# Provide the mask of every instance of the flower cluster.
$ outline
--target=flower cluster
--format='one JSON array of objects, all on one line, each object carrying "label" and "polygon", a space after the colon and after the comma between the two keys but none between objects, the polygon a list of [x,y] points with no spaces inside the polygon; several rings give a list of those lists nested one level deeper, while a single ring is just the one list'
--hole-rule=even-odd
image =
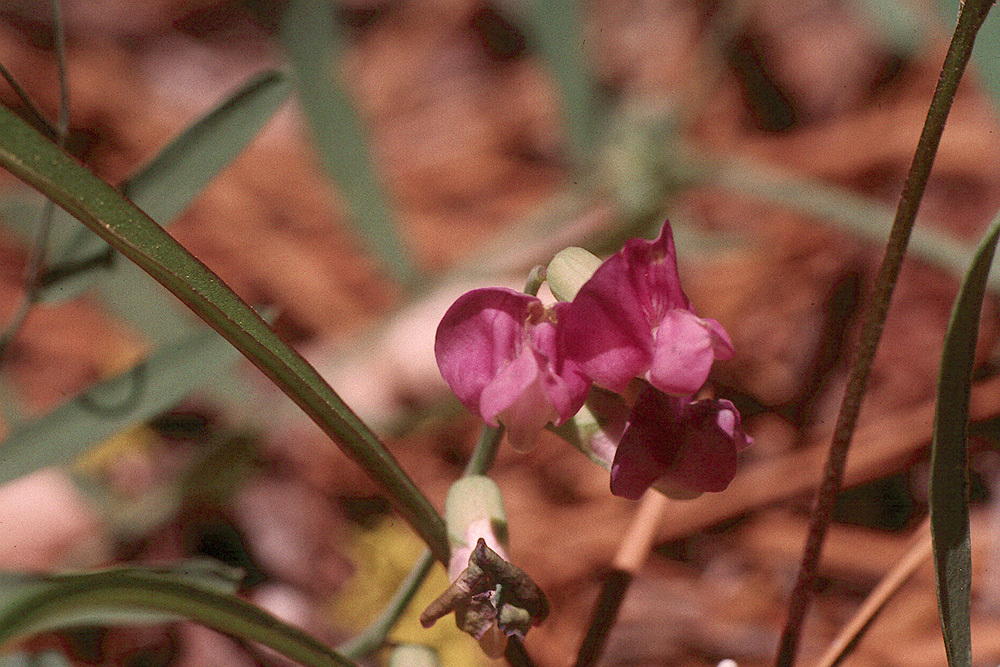
[{"label": "flower cluster", "polygon": [[723,490],[734,477],[737,453],[749,444],[735,407],[725,400],[692,400],[707,379],[714,360],[733,357],[732,342],[718,321],[698,317],[681,288],[671,230],[667,222],[654,241],[634,239],[600,265],[568,301],[546,307],[538,298],[503,288],[482,288],[463,295],[447,312],[437,330],[435,353],[443,377],[464,405],[492,425],[504,424],[511,444],[520,449],[529,448],[540,430],[550,421],[557,427],[573,417],[585,402],[592,383],[627,396],[641,379],[611,466],[611,490],[616,495],[637,499],[653,482],[684,494]]}]

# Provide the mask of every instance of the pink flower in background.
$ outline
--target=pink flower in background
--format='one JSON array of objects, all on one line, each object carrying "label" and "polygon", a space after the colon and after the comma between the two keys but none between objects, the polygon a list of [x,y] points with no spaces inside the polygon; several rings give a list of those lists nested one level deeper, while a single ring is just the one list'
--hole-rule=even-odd
[{"label": "pink flower in background", "polygon": [[611,488],[612,494],[636,500],[652,485],[683,494],[697,495],[703,492],[716,492],[724,490],[735,476],[739,452],[751,445],[752,439],[743,432],[739,413],[731,402],[724,400],[700,400],[691,402],[686,398],[667,395],[648,385],[640,394],[632,409],[619,442],[611,468]]},{"label": "pink flower in background", "polygon": [[560,425],[575,415],[584,402],[591,383],[575,362],[565,357],[559,332],[567,304],[556,304],[548,309],[535,297],[504,288],[482,288],[465,293],[449,308],[438,328],[435,343],[435,354],[441,374],[463,405],[494,427],[501,423],[507,428],[508,440],[518,449],[530,448],[540,430],[550,421]]},{"label": "pink flower in background", "polygon": [[732,358],[734,351],[730,339],[720,324],[712,319],[698,317],[680,286],[675,249],[669,223],[665,223],[659,237],[653,241],[634,239],[627,241],[620,251],[606,260],[579,290],[566,313],[562,329],[566,352],[596,384],[621,394],[633,377],[642,377],[663,392],[676,395],[693,395],[706,382],[713,360]]}]

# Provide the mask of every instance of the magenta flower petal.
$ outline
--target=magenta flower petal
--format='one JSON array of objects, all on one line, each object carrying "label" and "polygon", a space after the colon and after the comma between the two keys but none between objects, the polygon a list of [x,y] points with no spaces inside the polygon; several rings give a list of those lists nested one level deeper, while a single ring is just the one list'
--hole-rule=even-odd
[{"label": "magenta flower petal", "polygon": [[735,349],[729,336],[720,323],[713,319],[704,317],[701,321],[708,330],[711,337],[715,359],[720,360],[732,359],[735,355]]},{"label": "magenta flower petal", "polygon": [[738,452],[750,445],[751,440],[742,430],[739,414],[731,402],[723,400],[704,400],[689,402],[683,398],[670,396],[649,387],[640,394],[632,411],[617,449],[611,471],[611,489],[613,494],[636,500],[648,488],[655,483],[690,493],[723,491],[736,475]]},{"label": "magenta flower petal", "polygon": [[655,324],[667,311],[675,309],[691,310],[691,305],[681,287],[676,258],[676,251],[669,222],[665,222],[657,239],[650,241],[643,239],[629,239],[618,253],[623,259],[627,267],[627,271],[635,293],[651,324]]},{"label": "magenta flower petal", "polygon": [[553,305],[546,310],[549,320],[540,322],[529,328],[530,347],[535,351],[540,368],[544,364],[545,372],[540,374],[539,378],[546,401],[552,404],[557,416],[553,421],[557,425],[564,423],[578,412],[583,404],[592,383],[577,363],[567,358],[562,342],[561,322],[565,320],[568,304],[561,303]]},{"label": "magenta flower petal", "polygon": [[620,393],[633,377],[644,377],[664,392],[680,395],[693,395],[704,383],[714,360],[733,357],[732,342],[717,321],[697,317],[681,287],[676,261],[676,252],[669,224],[665,223],[657,240],[632,239],[617,253],[606,260],[580,289],[570,306],[563,331],[567,353],[599,385]]},{"label": "magenta flower petal", "polygon": [[[528,295],[505,288],[484,288],[470,291],[463,295],[449,308],[438,327],[435,343],[435,356],[443,378],[465,407],[480,415],[480,399],[484,390],[515,357],[522,347],[529,311],[538,300]],[[486,421],[496,426],[495,411]]]},{"label": "magenta flower petal", "polygon": [[565,358],[560,342],[559,323],[565,303],[547,310],[537,298],[503,288],[487,288],[472,291],[457,299],[439,324],[435,344],[435,353],[442,376],[465,406],[495,427],[501,422],[508,430],[508,438],[515,447],[526,449],[532,445],[538,432],[550,421],[561,424],[573,416],[582,406],[591,383],[574,362]]},{"label": "magenta flower petal", "polygon": [[653,359],[648,372],[648,379],[652,385],[667,393],[675,395],[692,395],[700,389],[707,379],[715,358],[711,333],[702,320],[689,311],[676,309],[665,313],[657,328]]},{"label": "magenta flower petal", "polygon": [[566,351],[595,382],[620,394],[631,379],[645,372],[652,360],[653,337],[650,325],[628,273],[628,268],[624,257],[617,253],[605,261],[581,288],[567,310],[563,330]]},{"label": "magenta flower petal", "polygon": [[[492,380],[484,388],[480,396],[478,411],[485,421],[495,424],[497,415],[508,409],[517,401],[524,400],[532,403],[532,407],[545,399],[540,380],[543,370],[539,366],[545,362],[538,359],[539,355],[527,349],[515,356],[506,367],[502,368]],[[551,406],[547,406],[546,413],[555,413]],[[542,427],[549,420],[545,419],[541,423]]]}]

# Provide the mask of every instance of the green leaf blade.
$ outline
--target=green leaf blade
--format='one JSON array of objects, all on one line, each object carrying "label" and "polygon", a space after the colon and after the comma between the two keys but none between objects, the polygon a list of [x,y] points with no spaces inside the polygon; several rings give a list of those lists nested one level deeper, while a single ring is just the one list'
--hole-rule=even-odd
[{"label": "green leaf blade", "polygon": [[383,262],[397,280],[411,286],[417,278],[417,270],[401,238],[387,191],[375,171],[362,122],[334,70],[343,49],[343,39],[334,17],[331,4],[322,0],[293,0],[285,11],[280,32],[296,74],[299,97],[309,122],[320,161],[328,176],[341,188],[350,208],[355,229],[365,243]]},{"label": "green leaf blade", "polygon": [[585,41],[581,12],[582,4],[568,0],[553,0],[532,3],[526,11],[526,17],[530,24],[533,36],[538,40],[539,51],[555,80],[561,99],[571,157],[575,166],[582,169],[587,167],[597,143],[598,126],[602,120],[595,86],[588,71],[587,59],[582,48]]},{"label": "green leaf blade", "polygon": [[129,371],[99,384],[78,397],[38,418],[15,426],[0,446],[0,485],[46,466],[70,464],[91,447],[112,436],[168,410],[192,390],[211,381],[237,361],[231,346],[212,331],[204,329],[177,343],[164,346],[150,357]]},{"label": "green leaf blade", "polygon": [[287,76],[277,71],[266,71],[250,79],[219,105],[186,129],[160,152],[153,160],[128,181],[125,193],[155,221],[165,224],[177,217],[231,161],[239,155],[286,101],[291,93],[292,85]]},{"label": "green leaf blade", "polygon": [[[276,71],[266,71],[252,78],[187,128],[123,185],[123,191],[158,224],[166,225],[180,215],[217,175],[237,157],[288,99],[292,86],[288,76]],[[175,343],[191,333],[193,322],[175,309],[167,296],[131,263],[116,261],[106,268],[61,281],[42,293],[47,301],[60,301],[75,297],[84,290],[92,289],[112,311],[133,322],[146,337],[158,343]],[[78,264],[105,253],[108,245],[59,208],[54,217],[51,237],[53,261],[62,265]]]},{"label": "green leaf blade", "polygon": [[289,658],[309,667],[357,667],[353,663],[309,635],[236,596],[223,580],[209,572],[192,572],[181,569],[163,569],[128,567],[83,574],[41,576],[6,574],[0,577],[0,589],[5,593],[0,599],[0,646],[42,631],[85,624],[148,623],[182,618],[196,621],[221,632],[262,643]]},{"label": "green leaf blade", "polygon": [[939,380],[932,447],[930,487],[930,515],[940,617],[949,667],[969,667],[971,663],[971,547],[969,533],[967,436],[972,373],[982,305],[1000,230],[1000,218],[993,223],[978,249],[958,295],[946,335]]},{"label": "green leaf blade", "polygon": [[368,427],[355,415],[310,364],[271,330],[267,323],[227,285],[136,206],[76,162],[7,109],[0,106],[0,166],[40,190],[163,285],[245,355],[254,364],[309,415],[391,497],[404,519],[410,523],[439,560],[446,563],[449,550],[442,518]]}]

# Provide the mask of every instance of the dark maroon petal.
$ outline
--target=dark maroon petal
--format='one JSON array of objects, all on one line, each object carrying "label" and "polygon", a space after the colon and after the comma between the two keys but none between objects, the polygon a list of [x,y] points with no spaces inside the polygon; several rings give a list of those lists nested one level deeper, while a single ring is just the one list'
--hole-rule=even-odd
[{"label": "dark maroon petal", "polygon": [[638,499],[652,483],[667,474],[685,444],[680,419],[685,399],[666,395],[651,387],[647,387],[639,396],[633,408],[615,454],[611,470],[611,491],[615,495],[631,499]]},{"label": "dark maroon petal", "polygon": [[704,492],[717,492],[725,489],[736,475],[739,452],[750,444],[751,440],[742,430],[739,414],[731,402],[723,400],[703,400],[688,403],[687,399],[669,396],[649,386],[642,392],[636,402],[621,438],[612,466],[611,487],[613,494],[632,499],[640,497],[645,490],[655,483],[694,495]]},{"label": "dark maroon petal", "polygon": [[[724,422],[733,423],[732,416],[736,416],[736,422],[738,426],[738,413],[729,401],[701,400],[688,405],[682,419],[682,428],[684,435],[684,448],[663,478],[669,485],[695,492],[719,492],[725,490],[735,476],[737,470],[739,446],[736,432],[729,432],[720,425],[720,416]],[[746,440],[740,428],[738,435]]]}]

